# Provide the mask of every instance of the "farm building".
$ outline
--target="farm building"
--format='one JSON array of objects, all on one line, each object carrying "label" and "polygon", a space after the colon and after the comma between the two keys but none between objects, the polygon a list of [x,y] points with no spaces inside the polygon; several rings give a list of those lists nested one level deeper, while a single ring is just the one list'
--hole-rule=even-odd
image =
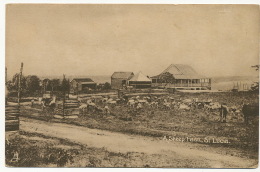
[{"label": "farm building", "polygon": [[132,72],[114,72],[111,77],[111,88],[114,89],[119,89],[123,88],[124,85],[127,85],[127,81],[133,77],[134,75],[134,73]]},{"label": "farm building", "polygon": [[82,91],[90,89],[95,89],[97,84],[91,79],[89,78],[74,78],[70,83],[71,90],[75,92]]},{"label": "farm building", "polygon": [[133,86],[133,88],[151,88],[151,79],[147,76],[146,76],[141,72],[139,72],[139,73],[135,75],[128,81],[128,85],[131,86]]},{"label": "farm building", "polygon": [[152,87],[177,88],[175,89],[189,89],[196,90],[207,89],[211,89],[211,79],[207,77],[203,76],[199,74],[190,66],[182,64],[172,64],[167,68],[160,74],[156,76],[151,77],[152,79]]}]

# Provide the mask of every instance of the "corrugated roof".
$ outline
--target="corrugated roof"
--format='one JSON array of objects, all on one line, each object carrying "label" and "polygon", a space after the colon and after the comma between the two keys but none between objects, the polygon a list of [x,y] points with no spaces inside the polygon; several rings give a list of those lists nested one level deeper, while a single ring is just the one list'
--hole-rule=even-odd
[{"label": "corrugated roof", "polygon": [[206,78],[203,76],[198,74],[191,66],[182,64],[171,64],[170,66],[163,71],[160,75],[164,73],[168,73],[167,72],[173,75],[175,77],[173,78],[180,79],[197,79]]},{"label": "corrugated roof", "polygon": [[133,75],[135,74],[132,72],[114,72],[111,77],[113,78],[124,79],[128,79]]},{"label": "corrugated roof", "polygon": [[75,78],[71,81],[75,80],[77,82],[83,82],[94,83],[94,81],[92,79],[88,78]]},{"label": "corrugated roof", "polygon": [[133,76],[129,81],[146,81],[151,82],[151,79],[150,79],[141,72],[139,72],[139,73]]}]

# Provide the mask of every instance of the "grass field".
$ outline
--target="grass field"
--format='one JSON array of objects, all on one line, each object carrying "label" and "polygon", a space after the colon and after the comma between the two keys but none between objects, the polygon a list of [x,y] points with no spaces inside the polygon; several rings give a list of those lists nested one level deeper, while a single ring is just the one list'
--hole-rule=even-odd
[{"label": "grass field", "polygon": [[[42,113],[38,110],[34,109],[23,109],[23,116],[44,120],[51,120],[54,122],[59,122],[99,129],[119,132],[133,134],[148,136],[163,138],[165,135],[166,138],[173,137],[190,137],[228,140],[230,144],[223,144],[219,143],[215,144],[209,143],[201,143],[216,147],[227,147],[239,149],[243,152],[241,156],[256,158],[258,157],[258,116],[250,120],[250,124],[244,124],[243,113],[235,114],[229,113],[227,117],[227,123],[223,123],[219,122],[219,112],[216,111],[210,112],[203,109],[197,109],[190,111],[172,110],[152,109],[145,109],[137,114],[133,113],[126,105],[119,105],[111,109],[111,115],[95,114],[82,114],[76,119],[55,119]],[[228,106],[236,106],[241,108],[242,103],[258,103],[258,96],[256,93],[244,92],[239,92],[235,93],[229,92],[223,92],[221,93],[179,93],[171,96],[184,99],[187,98],[195,98],[204,99],[209,98],[213,99],[213,102],[227,103]]]}]

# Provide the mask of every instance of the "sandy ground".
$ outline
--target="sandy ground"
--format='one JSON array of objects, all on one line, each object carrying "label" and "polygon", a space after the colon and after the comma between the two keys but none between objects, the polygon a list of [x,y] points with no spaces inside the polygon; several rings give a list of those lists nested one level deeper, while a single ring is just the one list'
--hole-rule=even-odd
[{"label": "sandy ground", "polygon": [[60,123],[52,123],[36,120],[25,118],[21,118],[21,130],[28,132],[42,134],[47,136],[59,138],[68,140],[77,143],[91,147],[100,148],[104,148],[112,152],[118,152],[122,153],[135,152],[144,153],[150,155],[163,155],[163,157],[167,157],[167,161],[174,161],[178,160],[180,162],[195,161],[201,164],[201,168],[205,167],[218,168],[256,168],[258,164],[257,160],[244,158],[233,156],[226,155],[221,152],[219,148],[211,147],[213,146],[202,147],[200,144],[187,142],[168,142],[164,140],[150,137],[139,136],[135,135],[130,135],[119,133],[95,129],[91,129],[84,127],[82,127]]}]

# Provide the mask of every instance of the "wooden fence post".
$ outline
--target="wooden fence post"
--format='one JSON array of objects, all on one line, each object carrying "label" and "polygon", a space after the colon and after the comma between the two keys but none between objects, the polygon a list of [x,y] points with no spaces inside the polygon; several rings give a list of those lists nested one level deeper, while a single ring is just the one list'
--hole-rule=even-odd
[{"label": "wooden fence post", "polygon": [[[64,84],[63,87],[63,118],[65,114],[64,115],[65,111],[65,100],[66,92],[64,87],[66,86]],[[65,76],[63,73],[63,80],[65,80]]]}]

